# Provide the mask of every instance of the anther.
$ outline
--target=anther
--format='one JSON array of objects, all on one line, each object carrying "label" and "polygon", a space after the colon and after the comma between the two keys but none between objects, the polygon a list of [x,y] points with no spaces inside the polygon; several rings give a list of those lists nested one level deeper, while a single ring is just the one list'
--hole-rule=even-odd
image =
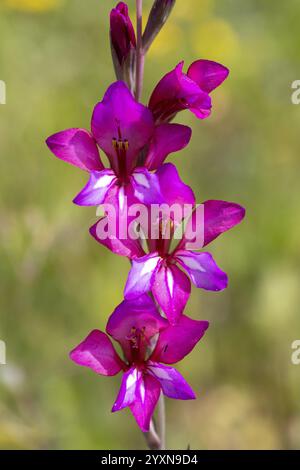
[{"label": "anther", "polygon": [[129,143],[127,139],[124,140],[120,139],[113,138],[112,141],[113,148],[119,150],[123,150],[127,151],[129,147]]}]

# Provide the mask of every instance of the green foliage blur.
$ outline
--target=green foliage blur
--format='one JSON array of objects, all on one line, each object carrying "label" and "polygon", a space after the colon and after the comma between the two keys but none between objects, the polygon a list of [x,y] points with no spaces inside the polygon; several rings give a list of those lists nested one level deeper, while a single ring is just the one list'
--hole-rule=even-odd
[{"label": "green foliage blur", "polygon": [[[291,343],[300,337],[300,212],[298,207],[300,195],[300,107],[291,103],[291,83],[300,77],[299,0],[243,0],[178,0],[167,25],[151,49],[146,62],[144,97],[145,103],[158,79],[184,58],[187,65],[199,57],[220,61],[231,69],[230,77],[213,95],[213,114],[208,120],[198,121],[188,112],[179,114],[177,121],[193,127],[193,138],[189,147],[173,157],[185,182],[193,187],[199,202],[211,198],[235,201],[247,207],[247,217],[242,224],[218,239],[210,248],[220,266],[229,274],[230,285],[223,293],[212,293],[194,289],[186,313],[194,318],[210,320],[211,325],[204,339],[178,367],[197,393],[197,402],[167,401],[167,431],[169,448],[216,449],[275,449],[300,447],[300,367],[291,363]],[[52,157],[44,142],[50,134],[69,127],[89,127],[92,110],[114,78],[108,39],[108,15],[115,2],[96,0],[0,0],[0,78],[7,84],[7,104],[0,107],[0,339],[7,343],[7,365],[0,365],[0,448],[19,449],[133,449],[145,447],[144,439],[128,410],[111,415],[110,410],[118,389],[120,377],[106,378],[74,365],[68,358],[68,352],[94,328],[104,328],[108,316],[120,301],[129,263],[97,245],[87,232],[96,219],[94,208],[79,208],[70,202],[86,182],[86,174]],[[145,10],[149,10],[152,1],[145,0]],[[134,0],[129,0],[130,10],[134,13]]]}]

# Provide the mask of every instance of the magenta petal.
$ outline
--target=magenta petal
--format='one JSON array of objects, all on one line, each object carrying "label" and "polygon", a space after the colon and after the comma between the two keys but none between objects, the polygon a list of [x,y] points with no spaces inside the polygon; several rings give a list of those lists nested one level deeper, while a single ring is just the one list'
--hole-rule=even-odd
[{"label": "magenta petal", "polygon": [[160,383],[152,376],[147,374],[142,378],[140,379],[136,388],[136,398],[134,402],[130,405],[130,409],[137,423],[143,432],[149,432],[150,422],[160,395],[161,391]]},{"label": "magenta petal", "polygon": [[127,87],[123,82],[119,81],[112,84],[107,90],[104,96],[103,101],[97,104],[94,110],[92,120],[92,132],[101,149],[102,148],[109,158],[113,169],[117,168],[117,162],[116,151],[113,145],[113,139],[128,141],[128,148],[126,152],[126,160],[127,168],[131,169],[134,161],[140,151],[149,141],[154,131],[154,124],[152,114],[149,109],[136,101]]},{"label": "magenta petal", "polygon": [[132,413],[137,423],[143,432],[149,431],[149,427],[152,416],[160,394],[161,388],[159,382],[153,377],[142,372],[135,368],[131,368],[123,375],[122,382],[118,396],[112,408],[112,412],[118,411],[128,406],[129,406]]},{"label": "magenta petal", "polygon": [[49,137],[46,141],[46,143],[51,151],[56,157],[82,169],[88,171],[100,171],[104,168],[100,158],[99,152],[95,141],[91,134],[84,129],[73,128],[55,134]]},{"label": "magenta petal", "polygon": [[154,351],[150,359],[156,362],[162,362],[168,364],[172,364],[181,361],[186,355],[190,353],[203,336],[210,324],[206,321],[200,321],[194,320],[182,314],[177,324],[178,325],[171,326],[161,331]]},{"label": "magenta petal", "polygon": [[170,163],[166,163],[159,168],[156,173],[158,178],[161,190],[164,200],[164,202],[170,206],[174,204],[179,204],[180,206],[187,205],[194,206],[195,202],[195,198],[194,194],[192,190],[189,186],[182,182],[179,176],[176,166]]},{"label": "magenta petal", "polygon": [[170,323],[173,325],[177,323],[185,307],[191,292],[191,283],[187,276],[175,265],[171,265],[167,266],[161,263],[161,265],[155,274],[154,281],[152,287],[152,292],[157,302],[167,317]]},{"label": "magenta petal", "polygon": [[139,204],[139,202],[135,196],[133,188],[131,184],[121,184],[120,180],[118,180],[117,184],[113,185],[107,194],[105,200],[105,204],[104,209],[109,209],[108,213],[114,212],[117,222],[115,231],[117,236],[127,236],[129,228],[129,223],[135,220],[136,214],[134,210],[133,212],[134,216],[130,214],[130,209],[132,205]]},{"label": "magenta petal", "polygon": [[138,298],[133,300],[125,300],[118,306],[110,317],[107,324],[106,330],[108,334],[120,343],[128,360],[131,361],[130,343],[128,339],[130,336],[134,327],[137,330],[143,330],[147,342],[160,331],[168,326],[168,322],[159,314],[153,300],[147,295],[143,295]]},{"label": "magenta petal", "polygon": [[189,127],[178,124],[162,124],[156,127],[147,155],[145,164],[149,170],[153,170],[159,168],[170,153],[176,152],[187,146],[190,140],[192,131]]},{"label": "magenta petal", "polygon": [[205,119],[209,117],[211,113],[211,101],[209,95],[206,95],[206,97],[200,97],[200,99],[194,102],[189,108],[192,113],[199,119]]},{"label": "magenta petal", "polygon": [[187,75],[200,86],[201,89],[206,92],[209,93],[220,85],[228,77],[229,71],[226,67],[214,61],[206,60],[201,59],[196,61],[191,64],[188,70]]},{"label": "magenta petal", "polygon": [[225,232],[241,222],[245,215],[245,209],[241,206],[237,204],[220,200],[208,200],[204,202],[204,246],[208,244],[217,237],[224,232]]},{"label": "magenta petal", "polygon": [[180,250],[176,252],[176,259],[180,264],[188,273],[191,279],[196,286],[196,287],[214,291],[219,291],[225,289],[228,284],[228,279],[226,274],[218,267],[210,253],[204,252],[197,253],[186,250]]},{"label": "magenta petal", "polygon": [[90,173],[90,177],[88,183],[76,197],[73,201],[76,204],[82,206],[96,206],[102,204],[105,200],[106,196],[108,192],[115,184],[117,180],[115,175],[112,170],[103,170],[99,172],[94,171]]},{"label": "magenta petal", "polygon": [[114,404],[112,408],[112,412],[118,411],[132,404],[136,399],[138,382],[141,380],[141,373],[137,369],[133,367],[123,374],[122,379],[121,386],[118,395]]},{"label": "magenta petal", "polygon": [[132,175],[130,180],[132,185],[135,197],[142,203],[146,205],[155,204],[159,204],[163,203],[163,198],[161,194],[160,188],[159,181],[155,173],[151,173],[145,168],[136,168]]},{"label": "magenta petal", "polygon": [[157,253],[152,253],[142,257],[132,260],[132,266],[128,276],[124,292],[125,299],[130,299],[135,298],[151,290],[152,285],[154,277],[154,275],[161,260]]},{"label": "magenta petal", "polygon": [[161,386],[163,393],[170,398],[185,400],[192,399],[196,398],[195,394],[190,386],[176,369],[157,363],[149,361],[148,369],[159,382]]},{"label": "magenta petal", "polygon": [[106,238],[100,238],[99,229],[97,233],[97,227],[99,227],[99,224],[103,222],[104,219],[101,219],[91,227],[89,231],[91,235],[95,238],[97,242],[108,248],[111,251],[116,254],[132,259],[137,257],[141,257],[145,255],[144,251],[139,240],[135,240],[129,237],[123,238],[118,237],[118,235],[114,236],[109,236]]},{"label": "magenta petal", "polygon": [[93,330],[82,343],[81,343],[70,353],[70,357],[76,364],[88,367],[98,374],[109,376],[116,375],[123,367],[125,365],[116,352],[110,340],[106,334],[98,330]]}]

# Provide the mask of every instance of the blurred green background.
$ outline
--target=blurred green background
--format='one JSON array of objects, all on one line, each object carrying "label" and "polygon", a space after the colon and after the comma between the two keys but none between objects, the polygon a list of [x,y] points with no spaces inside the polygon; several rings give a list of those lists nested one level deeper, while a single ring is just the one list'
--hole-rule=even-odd
[{"label": "blurred green background", "polygon": [[[179,115],[177,121],[193,127],[193,139],[188,149],[173,157],[185,181],[193,187],[199,202],[213,197],[237,202],[247,207],[247,217],[242,224],[216,241],[211,248],[220,266],[229,273],[230,283],[228,290],[217,294],[194,289],[186,313],[195,318],[208,320],[212,323],[203,341],[178,367],[198,394],[196,402],[167,402],[168,447],[203,449],[300,448],[300,367],[291,364],[291,342],[300,338],[300,249],[299,173],[300,169],[300,107],[291,104],[291,82],[300,78],[300,4],[298,0],[243,0],[178,0],[168,24],[153,46],[147,59],[144,95],[146,101],[157,81],[184,57],[187,65],[199,57],[220,61],[231,69],[230,79],[213,94],[214,109],[210,119],[200,122],[187,112]],[[98,246],[88,233],[88,228],[95,220],[95,209],[78,207],[70,203],[86,181],[86,175],[54,158],[44,144],[46,136],[68,127],[89,127],[92,109],[114,78],[108,44],[108,15],[115,2],[96,0],[0,0],[0,79],[7,83],[7,104],[0,107],[0,241],[0,338],[7,344],[7,365],[0,365],[0,448],[136,449],[145,447],[144,440],[128,410],[111,415],[110,409],[118,389],[120,377],[104,378],[73,364],[68,358],[69,351],[93,328],[103,329],[108,316],[121,299],[129,263]],[[145,10],[150,9],[151,1],[145,0]],[[134,1],[129,0],[130,8],[134,12]]]}]

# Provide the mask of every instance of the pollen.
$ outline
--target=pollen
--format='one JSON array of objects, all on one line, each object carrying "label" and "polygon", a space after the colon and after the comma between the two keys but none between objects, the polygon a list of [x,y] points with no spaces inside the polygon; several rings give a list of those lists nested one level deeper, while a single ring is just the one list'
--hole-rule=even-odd
[{"label": "pollen", "polygon": [[122,150],[127,151],[129,147],[129,143],[127,139],[124,140],[120,139],[113,138],[112,141],[112,145],[114,149],[118,150]]}]

